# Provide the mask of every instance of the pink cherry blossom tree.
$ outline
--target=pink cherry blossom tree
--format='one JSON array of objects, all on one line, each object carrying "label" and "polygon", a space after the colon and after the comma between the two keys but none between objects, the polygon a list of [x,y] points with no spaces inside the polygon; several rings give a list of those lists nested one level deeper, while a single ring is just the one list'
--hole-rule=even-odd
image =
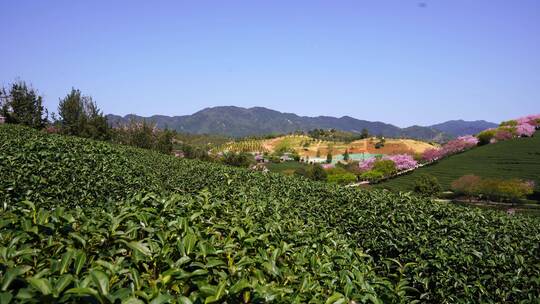
[{"label": "pink cherry blossom tree", "polygon": [[535,133],[536,128],[532,124],[526,123],[522,123],[524,124],[518,124],[516,128],[516,133],[517,131],[518,136],[525,137],[523,136],[530,137]]},{"label": "pink cherry blossom tree", "polygon": [[398,154],[396,155],[391,155],[383,157],[383,159],[385,159],[393,161],[398,171],[406,170],[414,168],[418,166],[418,163],[411,155],[407,154]]},{"label": "pink cherry blossom tree", "polygon": [[433,149],[428,149],[424,151],[422,155],[422,159],[427,162],[432,162],[437,160],[443,157],[444,155],[442,149],[436,148],[431,148]]}]

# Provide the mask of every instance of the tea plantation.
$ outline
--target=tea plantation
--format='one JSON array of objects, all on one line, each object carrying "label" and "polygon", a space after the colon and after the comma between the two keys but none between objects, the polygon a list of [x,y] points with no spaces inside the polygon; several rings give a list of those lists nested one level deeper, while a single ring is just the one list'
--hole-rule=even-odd
[{"label": "tea plantation", "polygon": [[265,174],[208,163],[180,159],[148,151],[83,139],[46,134],[23,127],[0,125],[0,303],[18,302],[121,303],[263,303],[406,303],[425,302],[434,303],[509,302],[538,303],[540,296],[540,223],[538,219],[443,204],[410,195],[383,191],[361,191],[274,174]]},{"label": "tea plantation", "polygon": [[440,161],[430,166],[419,168],[410,174],[401,176],[380,184],[377,187],[395,190],[409,191],[413,189],[416,178],[422,174],[429,174],[437,177],[444,189],[449,189],[452,182],[462,176],[469,174],[474,174],[482,177],[501,178],[518,178],[535,181],[536,187],[536,191],[540,193],[540,134],[538,131],[532,138],[519,138],[479,147],[473,149],[460,154],[454,155]]}]

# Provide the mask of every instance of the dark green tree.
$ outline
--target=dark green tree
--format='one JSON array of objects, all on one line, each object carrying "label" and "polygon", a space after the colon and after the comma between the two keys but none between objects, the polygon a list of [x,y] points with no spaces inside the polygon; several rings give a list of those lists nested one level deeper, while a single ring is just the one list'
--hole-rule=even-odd
[{"label": "dark green tree", "polygon": [[141,148],[148,149],[152,149],[154,146],[154,131],[153,133],[154,126],[150,123],[145,120],[139,123],[132,120],[130,130],[130,145]]},{"label": "dark green tree", "polygon": [[91,97],[82,95],[80,90],[72,89],[70,93],[65,97],[59,101],[58,111],[59,117],[58,123],[59,123],[62,133],[69,135],[79,136],[101,140],[108,140],[111,136],[110,128],[105,117]]},{"label": "dark green tree", "polygon": [[98,108],[97,103],[90,97],[83,97],[83,102],[84,114],[82,136],[84,137],[96,139],[101,140],[109,140],[111,135],[110,132],[110,126],[108,125],[107,118],[103,115],[102,111]]},{"label": "dark green tree", "polygon": [[170,129],[165,128],[164,130],[159,132],[157,136],[155,147],[155,150],[166,154],[170,154],[172,152],[173,146],[172,139],[173,141],[174,135],[173,131],[168,130]]},{"label": "dark green tree", "polygon": [[79,90],[72,89],[71,92],[62,99],[60,99],[58,109],[59,120],[58,121],[61,128],[62,133],[69,135],[73,135],[77,136],[81,134],[84,122],[84,108],[81,93]]},{"label": "dark green tree", "polygon": [[348,149],[346,149],[343,155],[343,159],[344,161],[348,161],[350,158],[349,154]]},{"label": "dark green tree", "polygon": [[40,129],[46,125],[47,121],[47,114],[42,101],[42,97],[38,95],[37,91],[30,87],[23,81],[19,81],[12,84],[8,92],[4,89],[2,89],[1,96],[2,102],[0,112],[1,115],[5,117],[7,123],[22,124],[33,128]]},{"label": "dark green tree", "polygon": [[367,129],[365,128],[363,128],[361,132],[361,138],[364,139],[369,137],[369,133]]},{"label": "dark green tree", "polygon": [[332,162],[333,157],[331,152],[328,152],[326,159],[326,163],[328,163],[328,164]]}]

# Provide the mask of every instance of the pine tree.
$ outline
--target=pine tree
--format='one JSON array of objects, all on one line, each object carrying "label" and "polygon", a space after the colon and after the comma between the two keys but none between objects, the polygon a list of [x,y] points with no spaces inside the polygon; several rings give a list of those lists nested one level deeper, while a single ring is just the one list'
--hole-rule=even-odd
[{"label": "pine tree", "polygon": [[330,164],[332,161],[332,153],[330,152],[328,152],[326,159],[326,163]]},{"label": "pine tree", "polygon": [[102,140],[108,140],[111,136],[110,128],[108,125],[107,120],[96,104],[90,96],[83,96],[79,90],[72,89],[70,93],[64,98],[60,100],[58,109],[59,113],[59,123],[64,134],[72,135]]},{"label": "pine tree", "polygon": [[59,120],[63,134],[79,136],[82,132],[84,121],[84,106],[82,101],[81,92],[73,88],[70,93],[63,99],[60,100],[58,108]]},{"label": "pine tree", "polygon": [[37,91],[32,88],[27,86],[25,82],[19,81],[12,84],[8,95],[5,89],[3,89],[1,94],[3,100],[1,110],[1,115],[5,117],[7,123],[20,124],[26,125],[30,127],[40,129],[44,127],[47,122],[47,114],[43,105],[42,97],[38,95]]},{"label": "pine tree", "polygon": [[343,159],[344,161],[348,161],[350,158],[349,154],[348,149],[346,149],[343,155]]}]

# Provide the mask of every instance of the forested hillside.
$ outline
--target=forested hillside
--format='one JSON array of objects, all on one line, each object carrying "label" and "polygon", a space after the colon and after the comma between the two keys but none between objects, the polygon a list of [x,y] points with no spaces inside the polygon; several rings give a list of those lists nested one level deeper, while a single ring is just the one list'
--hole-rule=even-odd
[{"label": "forested hillside", "polygon": [[466,127],[472,134],[485,129],[486,124],[492,127],[497,125],[481,121],[475,122],[457,121],[450,127],[446,129],[450,132],[441,131],[433,126],[413,126],[406,128],[400,128],[394,125],[382,122],[361,120],[348,116],[339,117],[323,116],[311,117],[301,116],[291,113],[285,113],[261,107],[246,108],[231,106],[223,106],[219,107],[207,108],[190,115],[176,116],[155,115],[148,117],[133,115],[120,116],[116,115],[106,115],[112,125],[126,124],[131,120],[139,121],[143,119],[157,123],[158,127],[163,128],[168,127],[183,132],[202,134],[218,134],[237,137],[274,134],[284,134],[297,131],[309,131],[315,129],[333,129],[350,132],[361,133],[364,128],[372,135],[380,135],[388,137],[401,137],[439,141],[443,141],[454,136],[460,135]]}]

